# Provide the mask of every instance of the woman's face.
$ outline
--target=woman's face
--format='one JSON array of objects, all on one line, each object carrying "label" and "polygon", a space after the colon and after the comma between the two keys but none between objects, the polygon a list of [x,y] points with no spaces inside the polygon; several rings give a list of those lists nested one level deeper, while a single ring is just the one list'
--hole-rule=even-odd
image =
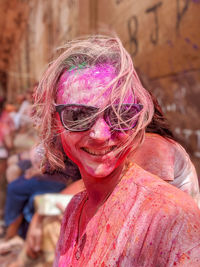
[{"label": "woman's face", "polygon": [[[116,149],[129,137],[131,131],[124,133],[117,131],[111,132],[110,128],[104,119],[102,115],[98,116],[94,125],[89,130],[81,132],[72,132],[65,130],[60,121],[58,114],[57,115],[62,144],[65,152],[79,167],[81,174],[94,177],[95,178],[101,178],[110,175],[119,165],[123,164],[126,152],[120,156],[116,153]],[[80,70],[71,73],[67,72],[62,75],[58,85],[57,104],[81,104],[99,107],[104,106],[108,101],[110,93],[110,88],[103,92],[105,85],[109,83],[114,77],[114,71],[111,66],[108,65],[103,67],[98,67],[86,68],[80,71]],[[130,96],[125,99],[126,103],[133,103],[133,97]]]}]

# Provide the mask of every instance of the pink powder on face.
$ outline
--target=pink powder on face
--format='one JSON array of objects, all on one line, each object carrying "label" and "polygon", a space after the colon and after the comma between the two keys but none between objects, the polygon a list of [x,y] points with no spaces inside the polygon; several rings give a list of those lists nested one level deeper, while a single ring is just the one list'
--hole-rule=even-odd
[{"label": "pink powder on face", "polygon": [[[87,104],[95,98],[96,99],[102,95],[102,90],[104,90],[106,85],[115,77],[115,71],[114,67],[108,64],[96,65],[98,66],[87,67],[70,71],[65,71],[62,75],[59,81],[58,85],[57,98],[57,102],[61,104],[72,103],[83,104]],[[103,99],[102,100],[108,97],[111,89],[103,93]]]}]

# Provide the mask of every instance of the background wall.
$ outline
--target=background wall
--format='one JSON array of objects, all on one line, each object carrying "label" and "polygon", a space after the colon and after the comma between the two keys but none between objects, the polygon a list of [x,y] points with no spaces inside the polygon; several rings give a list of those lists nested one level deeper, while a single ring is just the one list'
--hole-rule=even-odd
[{"label": "background wall", "polygon": [[[0,53],[3,59],[0,63],[1,90],[6,91],[9,101],[14,101],[17,93],[25,91],[40,79],[41,75],[48,63],[55,56],[57,47],[63,45],[66,41],[79,35],[97,32],[104,28],[116,31],[123,43],[133,58],[135,67],[139,72],[145,86],[156,95],[175,133],[189,153],[200,175],[200,123],[199,119],[200,109],[200,37],[199,33],[200,21],[200,0],[114,0],[32,0],[28,1],[18,0],[10,0],[8,5],[5,0],[0,0],[0,4],[7,13],[5,20],[0,21]],[[7,30],[2,30],[2,23]]]},{"label": "background wall", "polygon": [[[62,45],[68,40],[77,36],[78,8],[78,1],[54,0],[37,0],[33,1],[27,1],[26,12],[27,12],[25,25],[21,33],[21,38],[15,42],[15,47],[12,51],[7,74],[7,87],[8,99],[14,99],[17,92],[22,92],[31,86],[40,79],[41,75],[56,52],[57,48]],[[73,27],[70,26],[70,21],[73,21]]]}]

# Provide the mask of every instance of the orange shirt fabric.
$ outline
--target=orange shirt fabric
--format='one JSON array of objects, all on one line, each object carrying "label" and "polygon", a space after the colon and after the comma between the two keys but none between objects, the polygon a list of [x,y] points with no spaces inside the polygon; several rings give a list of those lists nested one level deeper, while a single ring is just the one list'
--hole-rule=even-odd
[{"label": "orange shirt fabric", "polygon": [[159,178],[141,168],[135,164],[129,164],[129,168],[105,203],[99,208],[87,225],[85,231],[78,240],[78,226],[81,213],[84,204],[87,200],[87,192],[83,191],[75,196],[67,207],[62,224],[59,241],[57,245],[56,258],[54,263],[54,267],[74,267],[78,266],[83,267],[112,267],[116,266],[127,267],[153,267],[190,266],[195,267],[200,266],[200,212],[196,204],[190,196]]}]

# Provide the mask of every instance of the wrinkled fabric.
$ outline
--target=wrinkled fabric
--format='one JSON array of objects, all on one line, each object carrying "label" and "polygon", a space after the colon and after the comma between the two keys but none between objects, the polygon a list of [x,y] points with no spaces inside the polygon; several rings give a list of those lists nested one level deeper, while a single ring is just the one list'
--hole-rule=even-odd
[{"label": "wrinkled fabric", "polygon": [[175,187],[170,185],[159,178],[144,170],[135,164],[132,164],[127,171],[106,202],[98,209],[96,213],[86,226],[85,232],[77,241],[78,233],[78,224],[83,206],[87,198],[87,191],[81,192],[72,199],[65,212],[56,254],[56,259],[54,263],[54,267],[78,266],[95,267],[103,266],[142,267],[200,266],[200,212],[197,206],[190,196]]},{"label": "wrinkled fabric", "polygon": [[197,174],[193,164],[190,159],[188,154],[182,146],[173,140],[163,137],[157,134],[147,133],[144,142],[134,154],[131,159],[132,161],[136,163],[147,171],[152,173],[156,175],[185,192],[192,196],[192,197],[197,203],[200,209],[200,199],[199,186]]}]

